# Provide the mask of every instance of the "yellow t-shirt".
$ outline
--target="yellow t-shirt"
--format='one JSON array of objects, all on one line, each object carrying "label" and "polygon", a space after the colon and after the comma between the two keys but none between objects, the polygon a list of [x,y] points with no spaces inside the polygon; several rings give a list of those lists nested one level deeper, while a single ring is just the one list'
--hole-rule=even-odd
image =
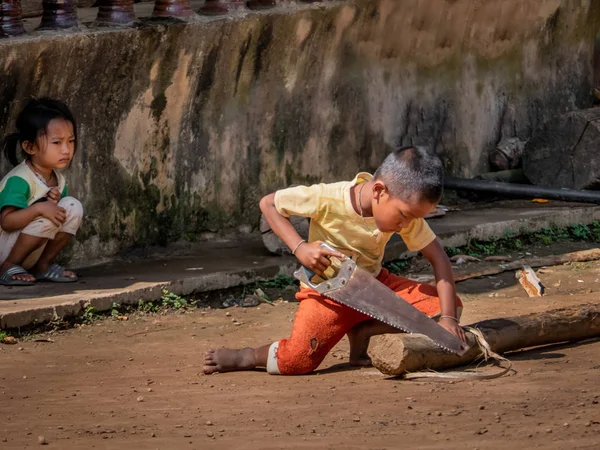
[{"label": "yellow t-shirt", "polygon": [[[285,217],[294,216],[311,217],[308,242],[323,241],[355,260],[358,265],[375,276],[380,272],[385,248],[393,233],[381,232],[376,227],[374,218],[362,218],[353,208],[350,195],[350,190],[352,186],[371,180],[373,175],[361,172],[351,181],[288,188],[275,192],[275,206],[278,212]],[[398,232],[410,251],[419,251],[431,243],[436,237],[424,219],[413,219],[409,226]]]}]

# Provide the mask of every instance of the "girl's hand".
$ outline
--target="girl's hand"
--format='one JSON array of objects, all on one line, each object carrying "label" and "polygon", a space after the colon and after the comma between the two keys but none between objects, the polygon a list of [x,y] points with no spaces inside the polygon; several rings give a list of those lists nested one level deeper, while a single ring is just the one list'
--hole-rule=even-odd
[{"label": "girl's hand", "polygon": [[462,328],[459,323],[451,319],[443,318],[437,323],[451,333],[456,336],[464,342],[466,343],[466,336]]},{"label": "girl's hand", "polygon": [[59,203],[61,196],[61,194],[57,187],[53,187],[47,194],[47,198],[51,201],[55,203]]},{"label": "girl's hand", "polygon": [[342,253],[337,251],[333,251],[320,247],[323,242],[319,241],[301,244],[297,249],[295,255],[303,266],[322,276],[324,272],[331,263],[328,257],[333,256],[342,259],[346,256]]},{"label": "girl's hand", "polygon": [[66,221],[66,210],[58,205],[52,201],[46,201],[44,202],[36,203],[35,206],[39,215],[49,220],[57,226],[59,226]]}]

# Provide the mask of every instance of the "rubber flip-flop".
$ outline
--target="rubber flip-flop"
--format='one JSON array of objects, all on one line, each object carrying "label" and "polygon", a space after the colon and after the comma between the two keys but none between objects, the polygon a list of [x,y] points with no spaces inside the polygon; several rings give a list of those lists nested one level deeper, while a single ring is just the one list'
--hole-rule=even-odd
[{"label": "rubber flip-flop", "polygon": [[72,283],[78,281],[78,277],[72,277],[74,278],[64,276],[65,269],[61,266],[57,264],[53,264],[44,272],[42,274],[36,275],[36,280],[39,281],[55,282],[60,283]]},{"label": "rubber flip-flop", "polygon": [[0,277],[0,284],[7,286],[31,286],[35,284],[35,282],[31,281],[17,280],[13,278],[16,275],[28,274],[28,272],[20,266],[15,265],[6,270]]}]

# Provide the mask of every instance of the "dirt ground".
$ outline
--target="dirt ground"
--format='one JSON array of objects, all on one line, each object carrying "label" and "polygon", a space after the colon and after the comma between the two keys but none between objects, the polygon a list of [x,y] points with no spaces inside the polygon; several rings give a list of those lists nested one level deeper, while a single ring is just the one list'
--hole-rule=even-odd
[{"label": "dirt ground", "polygon": [[[132,314],[127,322],[107,318],[92,325],[32,338],[12,346],[0,345],[0,449],[37,448],[42,435],[50,448],[65,449],[282,449],[438,449],[504,449],[509,448],[600,449],[600,341],[552,346],[508,355],[516,372],[510,377],[478,382],[415,382],[387,379],[373,368],[353,369],[347,366],[348,345],[345,339],[335,348],[315,375],[296,377],[268,376],[263,370],[205,376],[201,372],[202,353],[211,346],[248,346],[269,343],[288,335],[296,306],[293,302],[255,308],[196,310],[181,314],[151,315]],[[543,269],[539,274],[547,289],[547,297],[529,299],[511,273],[460,283],[458,288],[466,304],[464,324],[487,318],[516,315],[576,304],[598,302],[600,263],[584,263]],[[49,337],[53,342],[35,341]]]}]

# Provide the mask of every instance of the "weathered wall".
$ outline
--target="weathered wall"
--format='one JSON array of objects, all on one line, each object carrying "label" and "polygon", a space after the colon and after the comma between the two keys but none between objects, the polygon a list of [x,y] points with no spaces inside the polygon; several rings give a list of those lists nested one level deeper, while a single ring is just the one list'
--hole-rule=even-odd
[{"label": "weathered wall", "polygon": [[11,39],[0,42],[0,131],[9,131],[26,97],[45,95],[66,99],[80,121],[80,149],[68,174],[71,192],[83,200],[87,215],[74,252],[91,260],[131,245],[164,243],[190,233],[259,221],[258,200],[263,194],[289,184],[351,177],[360,169],[373,169],[394,143],[428,143],[435,148],[453,174],[470,175],[487,170],[487,153],[502,137],[517,136],[525,140],[539,123],[556,113],[589,106],[593,41],[600,22],[600,1],[542,0],[357,0],[300,9],[290,7],[226,19],[199,19],[196,23],[165,25],[147,23],[136,29],[102,30]]}]

